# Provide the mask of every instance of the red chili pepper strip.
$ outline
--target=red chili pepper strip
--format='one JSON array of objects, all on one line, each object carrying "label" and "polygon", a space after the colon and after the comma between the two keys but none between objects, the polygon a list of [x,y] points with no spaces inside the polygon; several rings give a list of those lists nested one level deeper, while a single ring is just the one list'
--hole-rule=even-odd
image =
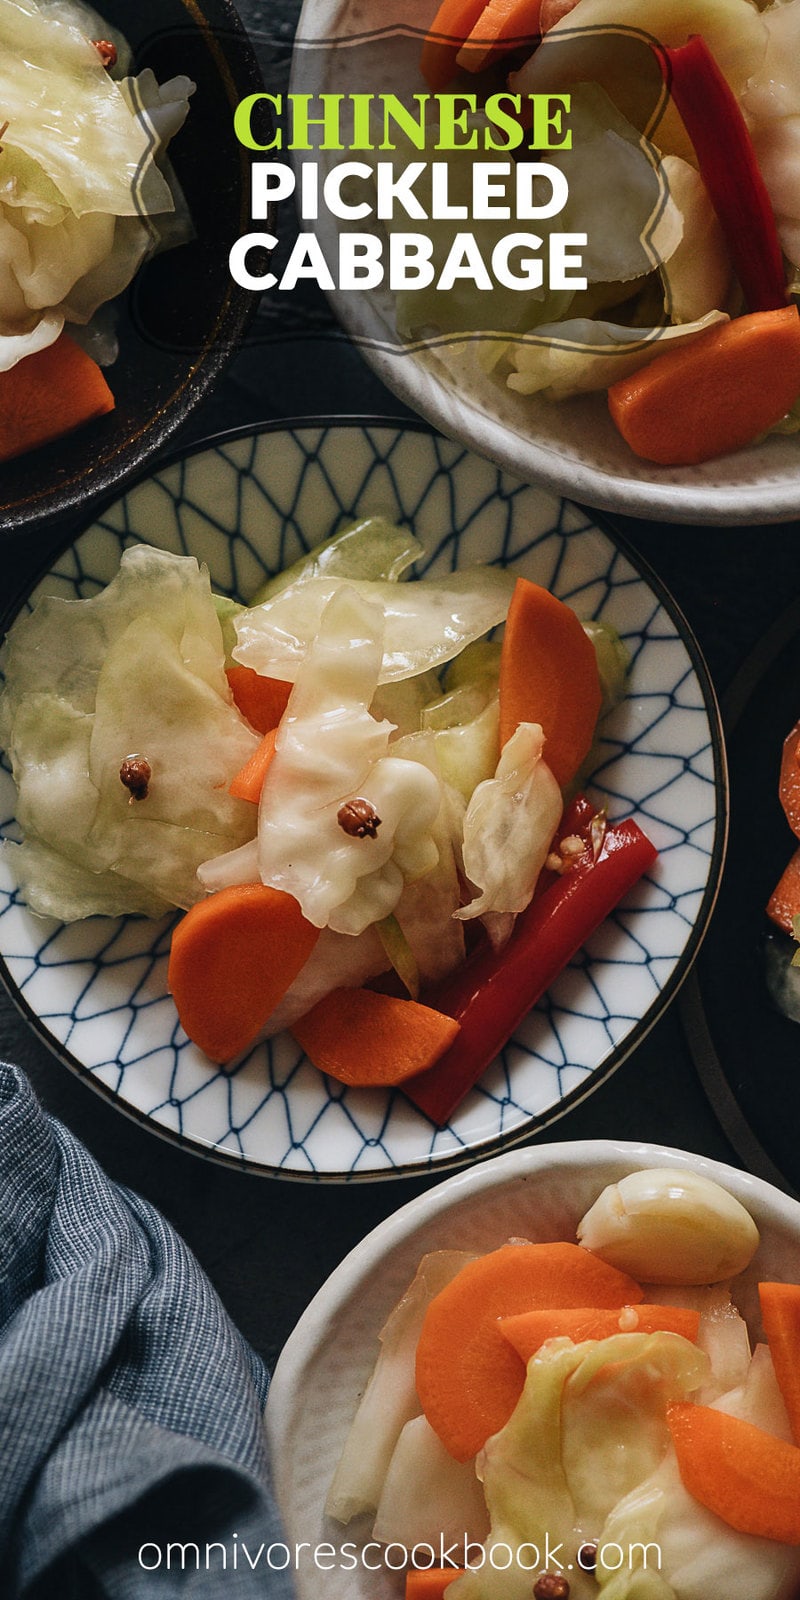
[{"label": "red chili pepper strip", "polygon": [[404,1093],[439,1126],[446,1124],[461,1101],[472,1088],[543,993],[656,858],[658,852],[634,821],[629,819],[607,829],[602,849],[596,861],[582,860],[554,883],[519,916],[511,942],[498,952],[483,944],[461,969],[425,996],[425,1002],[459,1021],[461,1030],[458,1038],[433,1067],[403,1084]]},{"label": "red chili pepper strip", "polygon": [[695,150],[701,175],[721,226],[734,269],[751,312],[779,309],[787,304],[785,269],[772,206],[740,105],[701,35],[695,35],[683,47],[656,47],[665,81]]}]

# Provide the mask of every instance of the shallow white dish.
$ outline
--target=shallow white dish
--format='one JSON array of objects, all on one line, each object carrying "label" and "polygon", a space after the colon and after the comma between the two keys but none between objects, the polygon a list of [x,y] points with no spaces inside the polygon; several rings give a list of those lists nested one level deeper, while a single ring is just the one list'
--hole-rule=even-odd
[{"label": "shallow white dish", "polygon": [[[740,525],[795,520],[800,502],[800,438],[774,437],[710,462],[693,467],[660,467],[636,457],[619,435],[608,414],[605,392],[554,404],[539,397],[517,395],[481,370],[474,340],[461,355],[452,347],[407,351],[398,348],[394,296],[384,288],[363,292],[333,291],[328,295],[337,317],[388,388],[448,436],[457,439],[518,476],[601,509],[681,523]],[[419,41],[437,13],[436,0],[305,0],[297,33],[292,87],[308,93],[422,92],[428,88],[418,70]],[[332,259],[336,249],[336,222],[324,213],[317,227]],[[333,163],[343,158],[334,154],[319,159]]]},{"label": "shallow white dish", "polygon": [[[800,1205],[759,1179],[697,1155],[650,1144],[584,1141],[546,1145],[510,1153],[456,1176],[408,1204],[368,1235],[347,1257],[318,1292],[288,1340],[273,1376],[266,1412],[276,1490],[289,1546],[307,1540],[312,1549],[328,1541],[339,1551],[345,1539],[360,1545],[369,1537],[362,1522],[346,1529],[324,1517],[324,1501],[348,1430],[377,1353],[377,1337],[387,1315],[410,1282],[424,1253],[442,1248],[486,1252],[514,1236],[539,1241],[574,1238],[578,1221],[603,1188],[633,1170],[654,1166],[696,1171],[718,1181],[751,1211],[762,1236],[753,1264],[737,1283],[737,1301],[753,1329],[758,1326],[757,1279],[796,1281],[800,1254]],[[345,1570],[342,1559],[324,1576],[326,1600],[399,1600],[403,1578],[383,1571]],[[315,1600],[320,1580],[307,1555],[302,1554],[297,1579],[299,1600]]]},{"label": "shallow white dish", "polygon": [[[475,1152],[491,1153],[541,1127],[601,1082],[651,1026],[689,968],[715,897],[723,851],[726,809],[724,758],[714,697],[691,636],[654,579],[578,509],[522,484],[422,427],[354,423],[272,429],[226,437],[163,469],[115,503],[62,555],[40,587],[68,596],[87,596],[112,579],[125,544],[140,538],[207,561],[215,587],[247,599],[264,579],[354,515],[382,510],[412,526],[441,570],[478,560],[505,560],[568,600],[582,616],[601,615],[623,634],[633,658],[626,699],[603,724],[593,793],[608,800],[612,820],[634,811],[662,853],[659,862],[566,970],[446,1128],[440,1132],[399,1093],[345,1090],[312,1068],[288,1034],[257,1048],[230,1073],[214,1066],[184,1037],[165,983],[171,921],[90,919],[67,927],[33,917],[20,905],[6,865],[0,878],[0,971],[39,1032],[66,1062],[118,1106],[167,1136],[228,1162],[291,1178],[374,1178],[463,1163]],[[0,831],[13,832],[14,789],[8,774],[0,771]]]}]

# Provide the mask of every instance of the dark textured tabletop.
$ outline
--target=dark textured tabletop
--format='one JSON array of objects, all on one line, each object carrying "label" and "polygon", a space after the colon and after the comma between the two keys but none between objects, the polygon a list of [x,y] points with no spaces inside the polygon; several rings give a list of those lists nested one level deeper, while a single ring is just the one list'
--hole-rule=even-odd
[{"label": "dark textured tabletop", "polygon": [[[373,1225],[437,1179],[326,1187],[277,1181],[232,1172],[177,1149],[124,1118],[61,1065],[32,1033],[5,993],[0,993],[0,1055],[25,1067],[44,1102],[84,1140],[113,1177],[133,1187],[162,1209],[193,1247],[240,1327],[269,1361],[273,1360],[304,1306],[339,1260]],[[744,657],[800,590],[800,525],[730,529],[678,527],[620,518],[611,520],[667,584],[694,631],[721,697]],[[253,333],[210,400],[197,412],[178,442],[196,439],[227,427],[276,418],[348,413],[403,417],[405,409],[385,390],[333,324],[322,295],[307,286],[299,293],[275,298],[261,307]],[[725,1160],[737,1160],[698,1083],[680,1012],[674,1004],[636,1051],[603,1086],[541,1137],[548,1139],[617,1138],[651,1140],[684,1147]],[[257,46],[266,80],[276,88],[285,80],[299,0],[240,0],[239,9]],[[51,529],[6,538],[3,553],[3,586],[9,596],[25,584],[64,535]],[[292,217],[281,216],[281,230],[291,230]]]}]

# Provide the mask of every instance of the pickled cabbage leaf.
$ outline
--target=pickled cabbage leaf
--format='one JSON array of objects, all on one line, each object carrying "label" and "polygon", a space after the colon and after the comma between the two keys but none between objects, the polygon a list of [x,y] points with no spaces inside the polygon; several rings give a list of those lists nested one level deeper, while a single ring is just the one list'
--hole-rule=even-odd
[{"label": "pickled cabbage leaf", "polygon": [[543,393],[546,397],[556,400],[582,393],[602,390],[649,363],[678,340],[689,341],[714,324],[728,319],[723,311],[712,311],[695,322],[681,326],[644,328],[628,327],[587,318],[541,328],[538,341],[509,346],[509,358],[514,369],[507,378],[508,387],[520,394]]},{"label": "pickled cabbage leaf", "polygon": [[334,577],[339,579],[396,582],[424,552],[424,547],[409,531],[394,524],[384,517],[374,516],[349,523],[331,538],[316,546],[265,582],[251,600],[251,607],[262,604],[293,584],[320,577]]},{"label": "pickled cabbage leaf", "polygon": [[[594,1540],[616,1503],[659,1466],[670,1444],[665,1412],[669,1401],[690,1395],[704,1379],[707,1358],[677,1334],[630,1334],[575,1345],[567,1339],[549,1340],[529,1363],[523,1395],[505,1428],[488,1440],[478,1464],[491,1520],[485,1565],[452,1584],[452,1600],[531,1600],[530,1545],[560,1549],[558,1559],[571,1564],[571,1600],[588,1600],[596,1591],[594,1579],[581,1573],[576,1554],[584,1540]],[[498,1569],[492,1568],[491,1551],[505,1545],[516,1555],[511,1565],[498,1549]]]},{"label": "pickled cabbage leaf", "polygon": [[[542,44],[518,73],[511,75],[510,86],[517,93],[542,92],[562,84],[567,77],[574,83],[585,80],[605,81],[597,72],[597,65],[607,62],[609,32],[612,57],[619,52],[621,36],[633,32],[646,45],[651,38],[673,47],[685,43],[691,35],[701,33],[735,93],[740,96],[757,63],[762,60],[767,42],[763,17],[748,0],[649,0],[645,11],[640,0],[582,0],[549,30]],[[662,151],[670,150],[661,124],[651,135]]]},{"label": "pickled cabbage leaf", "polygon": [[784,253],[794,265],[800,264],[800,180],[798,176],[800,152],[800,71],[797,64],[800,47],[800,5],[797,0],[790,0],[785,4],[772,4],[761,15],[766,34],[766,49],[763,58],[754,63],[754,70],[741,100],[749,123],[759,163],[775,212],[778,231]]},{"label": "pickled cabbage leaf", "polygon": [[548,225],[561,231],[585,233],[588,241],[581,247],[582,271],[589,284],[627,284],[646,275],[657,265],[669,259],[681,241],[683,226],[681,215],[670,195],[655,150],[618,111],[600,85],[591,83],[577,83],[571,91],[569,124],[572,131],[572,149],[548,152],[547,162],[562,169],[570,189],[565,209]]},{"label": "pickled cabbage leaf", "polygon": [[544,734],[539,724],[521,723],[503,747],[494,777],[478,785],[467,808],[464,824],[463,863],[466,876],[479,893],[467,906],[455,913],[462,921],[482,917],[494,943],[503,944],[513,931],[513,915],[525,910],[531,899],[563,809],[560,787],[546,762]]},{"label": "pickled cabbage leaf", "polygon": [[462,1548],[465,1537],[476,1544],[482,1542],[488,1531],[488,1518],[481,1486],[476,1476],[474,1463],[459,1463],[449,1454],[424,1416],[417,1416],[405,1424],[390,1460],[373,1528],[373,1536],[379,1543],[403,1545],[410,1553],[415,1546],[430,1545],[438,1551],[441,1540],[446,1545],[456,1541]]},{"label": "pickled cabbage leaf", "polygon": [[433,771],[441,781],[441,805],[430,832],[438,852],[438,862],[429,872],[406,885],[396,908],[396,917],[410,948],[422,982],[428,984],[438,982],[462,964],[465,958],[464,932],[454,915],[461,902],[461,845],[463,833],[464,803],[461,795],[444,780],[439,760],[440,736],[424,731],[404,738],[390,747],[395,754],[411,761],[419,761]]},{"label": "pickled cabbage leaf", "polygon": [[[431,831],[441,805],[441,783],[427,767],[387,755],[392,724],[377,720],[369,713],[384,653],[382,611],[366,595],[377,586],[338,584],[321,613],[317,635],[306,654],[276,738],[275,754],[264,782],[259,809],[259,868],[262,881],[295,896],[310,923],[354,935],[393,912],[407,880],[420,877],[437,865],[438,853]],[[339,813],[358,800],[375,820],[366,830],[348,826]],[[296,592],[304,593],[326,583],[312,578]],[[291,590],[272,603],[278,607]]]},{"label": "pickled cabbage leaf", "polygon": [[[449,660],[468,644],[504,621],[515,582],[513,575],[497,567],[472,567],[440,577],[423,578],[411,584],[371,581],[348,581],[348,587],[383,612],[384,646],[377,679],[381,684],[425,672]],[[317,577],[296,583],[262,605],[245,611],[234,619],[238,642],[234,654],[235,660],[265,675],[294,682],[301,664],[318,633],[324,609],[341,583],[335,578]]]},{"label": "pickled cabbage leaf", "polygon": [[[693,1499],[681,1482],[674,1451],[671,1447],[658,1469],[613,1509],[602,1532],[601,1543],[618,1541],[634,1554],[630,1569],[617,1572],[597,1569],[603,1600],[661,1600],[656,1578],[665,1585],[664,1594],[677,1600],[701,1600],[713,1591],[733,1600],[779,1600],[793,1594],[800,1570],[800,1552],[764,1539],[737,1532]],[[718,1408],[791,1443],[791,1431],[767,1345],[757,1346],[740,1385],[713,1403]],[[643,1550],[649,1546],[650,1570],[643,1570]],[[698,1392],[697,1399],[710,1388],[707,1382]],[[691,1291],[680,1291],[682,1304]]]},{"label": "pickled cabbage leaf", "polygon": [[390,962],[374,927],[370,927],[357,937],[323,929],[308,960],[269,1019],[261,1037],[270,1037],[289,1028],[333,989],[362,987],[370,980],[389,970]]},{"label": "pickled cabbage leaf", "polygon": [[468,803],[477,786],[493,776],[499,755],[499,703],[496,693],[481,710],[463,720],[455,720],[449,725],[433,729],[438,765],[444,780]]},{"label": "pickled cabbage leaf", "polygon": [[[105,69],[85,29],[94,25],[92,11],[63,2],[40,8],[31,0],[0,0],[0,103],[8,122],[0,165],[0,372],[56,340],[66,322],[85,327],[99,307],[123,291],[149,252],[185,241],[191,234],[188,211],[166,154],[167,145],[184,121],[194,84],[181,76],[160,87],[151,71],[117,82]],[[120,40],[123,62],[130,54]],[[101,38],[110,32],[101,24]]]},{"label": "pickled cabbage leaf", "polygon": [[[171,905],[189,906],[203,894],[195,870],[206,857],[243,843],[253,831],[253,808],[227,795],[228,782],[258,746],[258,737],[235,709],[225,676],[221,637],[206,573],[193,560],[137,545],[124,553],[118,576],[99,594],[82,602],[46,596],[12,627],[2,656],[6,683],[0,700],[0,737],[9,755],[18,792],[16,815],[27,842],[19,864],[31,909],[64,919],[120,911],[159,913]],[[147,799],[132,803],[119,778],[121,761],[133,753],[146,757],[152,772]],[[55,875],[46,884],[48,851],[70,864],[63,874],[63,899]]]},{"label": "pickled cabbage leaf", "polygon": [[393,1310],[380,1334],[380,1352],[349,1432],[327,1497],[326,1514],[345,1524],[363,1512],[377,1509],[391,1458],[405,1424],[421,1412],[415,1385],[416,1349],[424,1318],[430,1302],[475,1255],[460,1251],[438,1251],[423,1257],[414,1279]]},{"label": "pickled cabbage leaf", "polygon": [[733,271],[721,228],[704,183],[696,169],[678,156],[666,156],[662,165],[671,196],[683,219],[683,237],[678,247],[661,269],[665,295],[665,307],[672,323],[691,324],[718,308],[727,309],[732,290]]},{"label": "pickled cabbage leaf", "polygon": [[[78,217],[88,212],[106,212],[114,216],[136,215],[138,206],[150,211],[171,210],[173,197],[151,156],[149,131],[131,112],[119,85],[109,76],[90,40],[77,28],[54,13],[43,13],[33,0],[0,0],[0,36],[4,40],[0,67],[0,103],[8,123],[3,145],[10,150],[21,150],[39,166],[59,192],[65,205]],[[32,93],[32,70],[37,90]]]},{"label": "pickled cabbage leaf", "polygon": [[616,1573],[598,1564],[597,1576],[602,1600],[707,1600],[711,1594],[734,1600],[789,1600],[800,1573],[800,1553],[795,1549],[736,1531],[698,1503],[683,1486],[674,1453],[671,1449],[656,1471],[618,1503],[604,1525],[598,1542],[610,1550],[617,1544],[632,1558]]}]

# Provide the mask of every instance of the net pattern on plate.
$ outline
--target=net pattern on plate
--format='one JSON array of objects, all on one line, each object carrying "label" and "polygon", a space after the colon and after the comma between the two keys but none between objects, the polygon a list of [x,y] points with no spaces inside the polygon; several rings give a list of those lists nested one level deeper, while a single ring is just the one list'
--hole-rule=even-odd
[{"label": "net pattern on plate", "polygon": [[[230,1071],[217,1070],[185,1039],[165,987],[171,921],[93,919],[67,927],[33,918],[22,906],[6,865],[0,867],[0,949],[9,982],[49,1041],[128,1109],[188,1142],[264,1169],[300,1177],[382,1174],[445,1163],[517,1139],[616,1060],[679,969],[706,894],[716,838],[718,774],[704,692],[673,618],[627,556],[576,507],[519,482],[439,436],[399,427],[307,426],[233,440],[174,464],[126,494],[62,556],[41,588],[70,597],[90,596],[114,576],[123,546],[139,538],[206,561],[216,588],[241,598],[351,516],[381,511],[411,524],[429,553],[417,571],[443,569],[478,560],[504,561],[553,590],[585,617],[600,617],[618,629],[632,657],[628,696],[601,728],[590,791],[607,802],[612,820],[634,811],[661,851],[659,863],[550,989],[446,1129],[437,1131],[399,1094],[346,1090],[315,1071],[289,1036],[260,1045]],[[0,774],[1,831],[13,838],[14,788],[6,771]]]}]

